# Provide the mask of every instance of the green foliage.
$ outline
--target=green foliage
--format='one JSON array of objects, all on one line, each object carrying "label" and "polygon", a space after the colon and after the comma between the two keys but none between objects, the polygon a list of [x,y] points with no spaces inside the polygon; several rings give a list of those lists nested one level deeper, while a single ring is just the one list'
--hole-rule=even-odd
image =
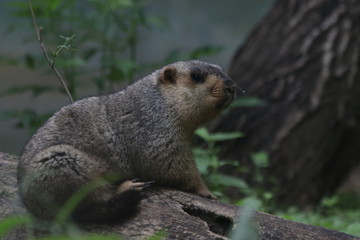
[{"label": "green foliage", "polygon": [[352,194],[339,194],[329,198],[324,198],[317,208],[312,211],[306,211],[300,210],[295,207],[291,207],[284,211],[276,211],[275,214],[280,217],[295,221],[313,225],[325,227],[331,229],[340,231],[360,237],[360,196],[355,196]]},{"label": "green foliage", "polygon": [[234,100],[233,103],[222,113],[225,115],[229,113],[231,109],[239,107],[266,107],[266,101],[263,100],[257,97],[251,96],[243,96]]},{"label": "green foliage", "polygon": [[[201,173],[205,179],[211,191],[223,201],[232,201],[225,195],[227,187],[234,188],[242,194],[241,199],[236,201],[237,205],[245,207],[243,213],[239,215],[238,223],[230,234],[230,239],[259,239],[252,225],[251,211],[248,208],[259,210],[266,212],[270,212],[277,216],[291,220],[312,225],[320,226],[348,233],[353,235],[360,236],[360,224],[357,219],[360,219],[360,196],[356,197],[348,194],[336,195],[330,198],[324,198],[316,209],[311,211],[307,211],[301,210],[295,207],[290,207],[285,210],[277,210],[273,197],[273,193],[277,189],[265,189],[255,186],[262,186],[267,182],[277,183],[275,179],[265,179],[261,171],[269,166],[269,158],[267,152],[257,152],[253,153],[249,156],[253,166],[252,168],[240,165],[236,162],[222,161],[216,156],[220,149],[214,144],[218,141],[224,141],[242,137],[243,133],[209,133],[205,128],[201,128],[195,133],[206,142],[206,147],[198,147],[194,148],[194,155],[199,167]],[[250,179],[253,183],[251,188],[245,181],[219,173],[218,169],[225,164],[229,164],[240,173],[244,173],[250,175]],[[254,106],[265,107],[266,103],[256,98],[241,98],[232,106]]]},{"label": "green foliage", "polygon": [[237,99],[231,104],[230,109],[232,108],[239,107],[264,107],[266,106],[266,102],[263,100],[259,98],[250,96],[246,96],[248,97],[242,97]]},{"label": "green foliage", "polygon": [[35,239],[37,240],[119,240],[123,239],[118,236],[114,235],[106,235],[95,234],[91,235],[86,235],[68,236],[50,236],[38,238]]},{"label": "green foliage", "polygon": [[[269,161],[267,153],[261,152],[251,153],[250,158],[254,167],[244,166],[240,165],[238,161],[226,161],[218,159],[218,154],[220,150],[216,145],[216,142],[226,141],[242,137],[245,135],[241,132],[219,133],[209,133],[206,128],[201,128],[196,131],[196,135],[205,141],[207,147],[197,147],[192,150],[200,172],[205,179],[212,193],[219,197],[225,201],[234,202],[234,199],[231,199],[224,194],[227,189],[235,188],[243,197],[235,202],[239,205],[246,205],[251,202],[250,206],[256,209],[264,208],[265,206],[269,206],[273,199],[273,195],[271,191],[262,188],[264,182],[270,179],[264,179],[261,171],[269,166]],[[232,104],[224,114],[226,114],[231,108],[238,107],[263,107],[267,104],[262,100],[255,97],[240,97]],[[258,187],[251,187],[243,180],[239,178],[223,174],[218,171],[223,165],[231,165],[235,171],[241,174],[245,174],[249,175],[251,181],[257,183]],[[273,178],[271,181],[275,181]]]},{"label": "green foliage", "polygon": [[259,236],[257,231],[253,224],[253,210],[247,207],[244,207],[237,218],[233,231],[230,232],[230,239],[235,240],[255,240],[259,239]]},{"label": "green foliage", "polygon": [[[41,237],[31,237],[29,235],[27,239],[40,240],[119,240],[123,238],[118,235],[106,235],[102,234],[84,233],[80,231],[74,223],[70,223],[68,226],[68,230],[66,233],[62,232],[57,234],[53,232],[49,236]],[[36,224],[32,218],[28,215],[12,215],[0,220],[0,239],[6,238],[7,234],[12,230],[18,227],[21,227],[25,225],[28,229],[31,225]],[[160,240],[166,237],[166,231],[160,231],[151,236],[146,240]],[[51,228],[54,229],[54,222]]]},{"label": "green foliage", "polygon": [[[360,237],[360,224],[358,220],[360,219],[360,196],[356,196],[353,194],[337,194],[332,197],[323,199],[316,209],[307,211],[301,210],[295,207],[290,207],[285,210],[278,210],[272,213],[279,217],[294,221],[335,230]],[[237,224],[235,225],[233,230],[230,234],[230,238],[235,240],[242,239],[259,239],[254,228],[253,229],[251,211],[249,208],[254,209],[258,209],[262,208],[265,212],[273,211],[264,206],[263,203],[257,197],[248,197],[242,204],[243,208],[237,220]]]},{"label": "green foliage", "polygon": [[[105,2],[92,0],[82,1],[61,1],[57,0],[51,1],[31,0],[38,24],[41,28],[42,38],[49,53],[51,65],[60,69],[72,96],[77,99],[81,86],[89,86],[89,79],[99,94],[114,90],[114,84],[125,81],[131,81],[135,73],[139,68],[136,62],[136,47],[138,40],[138,28],[150,28],[150,23],[154,24],[153,19],[144,14],[144,8],[149,2],[145,0],[138,1],[132,0],[114,0]],[[0,113],[0,119],[16,118],[19,122],[16,127],[28,129],[31,133],[44,122],[46,114],[39,114],[30,108],[25,110],[9,110]],[[0,97],[31,92],[33,97],[38,97],[44,94],[54,92],[65,94],[64,89],[57,87],[53,85],[24,85],[20,87],[13,87],[4,91],[0,92]],[[23,60],[13,60],[2,56],[1,61],[10,64],[22,64],[30,69],[40,69],[47,65],[40,51],[36,55],[28,53],[24,55]],[[28,20],[30,16],[28,1],[14,1],[10,3],[15,16]],[[83,79],[87,80],[86,84],[82,83]],[[34,29],[31,24],[29,29]],[[35,41],[35,35],[31,38]]]},{"label": "green foliage", "polygon": [[204,128],[200,128],[196,131],[196,135],[197,135],[207,142],[210,147],[209,150],[216,151],[216,149],[214,149],[214,144],[219,141],[225,141],[234,139],[239,138],[244,136],[243,133],[239,132],[223,133],[219,132],[210,134],[207,129],[203,127]]},{"label": "green foliage", "polygon": [[107,183],[103,180],[99,179],[100,180],[93,181],[88,184],[84,186],[80,189],[68,199],[66,203],[56,217],[55,221],[58,225],[62,226],[63,225],[67,222],[69,222],[70,217],[74,210],[85,197],[96,189],[106,184]]},{"label": "green foliage", "polygon": [[[265,152],[259,151],[261,152],[251,153],[250,157],[253,167],[248,167],[240,166],[237,168],[237,172],[245,174],[249,176],[249,181],[253,182],[252,187],[249,186],[241,191],[243,197],[235,202],[236,204],[242,206],[248,206],[254,209],[261,210],[269,212],[275,207],[273,191],[276,191],[275,186],[271,189],[266,189],[263,187],[267,181],[268,182],[272,181],[272,182],[276,183],[276,179],[265,179],[262,171],[268,167],[269,167],[269,163],[268,154]],[[276,186],[276,184],[273,185]]]},{"label": "green foliage", "polygon": [[225,165],[230,165],[240,173],[246,173],[250,175],[253,182],[259,183],[258,186],[262,186],[265,180],[261,172],[262,169],[269,167],[268,155],[264,152],[253,153],[250,157],[254,166],[252,169],[242,166],[236,161],[220,161],[218,154],[220,149],[215,142],[226,141],[242,137],[245,135],[241,132],[221,133],[209,133],[206,128],[201,128],[196,131],[196,135],[200,137],[205,142],[206,146],[204,147],[196,147],[193,149],[194,157],[197,163],[200,172],[204,178],[212,193],[221,198],[222,200],[232,202],[225,194],[228,188],[234,188],[245,197],[237,201],[237,205],[243,205],[249,201],[256,202],[256,209],[269,205],[273,198],[273,194],[271,192],[260,187],[257,188],[251,187],[243,180],[239,178],[223,174],[219,172],[219,168]]},{"label": "green foliage", "polygon": [[[41,226],[49,232],[49,236],[34,238],[28,235],[28,239],[41,240],[104,240],[123,239],[117,235],[109,235],[88,233],[84,233],[71,219],[71,215],[80,202],[91,192],[107,183],[103,180],[99,179],[99,180],[90,182],[89,184],[85,185],[74,194],[73,194],[59,211],[54,220],[51,221],[41,222],[28,215],[17,215],[9,216],[1,220],[0,221],[0,238],[6,237],[6,236],[12,229],[26,225],[24,229],[30,230],[34,226]],[[151,240],[159,240],[167,236],[165,231],[158,231],[158,232],[146,239]],[[117,177],[109,176],[109,181],[115,181]]]},{"label": "green foliage", "polygon": [[159,231],[152,236],[148,238],[146,239],[148,240],[161,240],[165,238],[167,234],[166,233],[165,231]]},{"label": "green foliage", "polygon": [[[50,1],[32,0],[32,4],[38,24],[41,29],[41,35],[50,59],[50,64],[60,70],[62,76],[65,80],[71,94],[76,101],[82,86],[91,87],[99,94],[113,92],[118,84],[133,82],[135,74],[144,74],[140,70],[145,70],[163,65],[180,59],[199,58],[218,54],[223,48],[211,46],[201,46],[187,53],[173,52],[161,63],[149,64],[149,66],[140,65],[136,58],[137,46],[139,38],[139,28],[150,30],[156,28],[167,29],[169,25],[166,19],[160,16],[152,16],[144,13],[144,8],[154,1],[144,0],[122,0],[100,1],[93,0],[77,1],[73,0],[67,1],[54,0]],[[32,132],[46,120],[33,109],[26,110],[11,110],[0,113],[2,119],[16,118],[19,122],[16,127],[25,128]],[[12,87],[0,92],[0,97],[30,92],[34,98],[49,93],[56,93],[67,94],[62,87],[54,87],[55,82],[44,85],[27,84],[19,87]],[[14,59],[4,56],[0,56],[0,62],[7,64],[22,65],[32,70],[49,69],[40,50],[38,54],[26,53],[22,59]],[[9,4],[15,16],[22,19],[30,19],[29,5],[27,1],[16,0]],[[9,33],[14,29],[24,27],[15,25],[8,28]],[[31,35],[28,39],[36,40],[35,35]],[[34,29],[31,24],[27,28]]]},{"label": "green foliage", "polygon": [[220,197],[223,197],[223,191],[225,187],[247,188],[247,184],[243,180],[233,177],[222,174],[217,171],[222,165],[227,163],[219,160],[217,155],[220,149],[214,145],[219,141],[225,141],[238,138],[243,136],[243,133],[239,132],[225,133],[209,133],[206,128],[200,128],[194,133],[198,136],[204,140],[206,144],[206,148],[196,147],[193,149],[194,157],[197,163],[200,172],[206,180],[207,183],[213,194]]},{"label": "green foliage", "polygon": [[[113,82],[131,81],[138,66],[136,62],[136,49],[139,37],[138,29],[143,28],[149,29],[156,24],[163,26],[161,19],[146,15],[143,8],[150,3],[146,0],[114,0],[105,2],[92,0],[80,1],[51,1],[31,0],[38,24],[42,29],[42,37],[52,58],[52,63],[61,68],[70,90],[75,99],[78,94],[79,83],[84,75],[90,79],[100,93],[113,91],[114,87]],[[27,1],[16,1],[11,4],[15,10],[14,14],[20,18],[30,18],[30,13]],[[25,65],[32,68],[44,66],[43,59],[27,53],[25,57]],[[90,66],[92,70],[91,74],[87,73]],[[61,52],[61,59],[57,58]],[[116,64],[118,63],[129,63],[127,64]],[[98,79],[102,79],[101,84]]]},{"label": "green foliage", "polygon": [[13,229],[22,225],[30,223],[31,219],[28,215],[15,215],[8,217],[0,221],[0,237],[1,239]]}]

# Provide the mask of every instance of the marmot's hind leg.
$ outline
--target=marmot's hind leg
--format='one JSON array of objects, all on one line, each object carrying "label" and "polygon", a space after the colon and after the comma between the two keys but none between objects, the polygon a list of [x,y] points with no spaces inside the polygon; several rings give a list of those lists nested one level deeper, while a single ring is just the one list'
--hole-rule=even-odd
[{"label": "marmot's hind leg", "polygon": [[36,216],[43,219],[53,219],[57,213],[71,196],[84,186],[90,182],[90,179],[94,179],[94,171],[91,169],[98,169],[100,174],[101,169],[96,166],[96,161],[90,158],[87,154],[68,145],[55,145],[41,151],[30,160],[24,159],[22,164],[18,166],[19,174],[20,193],[24,203],[29,210]]},{"label": "marmot's hind leg", "polygon": [[[103,159],[95,159],[88,154],[73,147],[68,145],[57,145],[48,148],[36,155],[26,167],[22,165],[22,168],[26,168],[26,176],[20,179],[20,190],[24,203],[30,211],[40,218],[49,220],[55,218],[58,213],[70,198],[79,191],[91,192],[86,194],[75,209],[73,214],[74,218],[78,220],[95,222],[113,220],[111,219],[122,218],[121,214],[127,214],[135,209],[141,196],[140,191],[151,184],[151,182],[143,183],[136,181],[124,181],[121,176],[116,176],[116,170]],[[98,185],[93,188],[92,183]],[[90,189],[86,189],[89,185]]]}]

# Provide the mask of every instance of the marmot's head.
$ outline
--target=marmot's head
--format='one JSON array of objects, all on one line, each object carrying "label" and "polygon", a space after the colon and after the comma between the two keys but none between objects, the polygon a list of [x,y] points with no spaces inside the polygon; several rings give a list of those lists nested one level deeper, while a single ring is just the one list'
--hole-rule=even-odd
[{"label": "marmot's head", "polygon": [[195,60],[178,62],[163,67],[158,73],[158,84],[161,86],[162,92],[166,100],[171,106],[177,110],[180,118],[185,124],[194,129],[217,116],[218,114],[232,102],[235,96],[235,90],[236,86],[234,82],[225,74],[220,66]]}]

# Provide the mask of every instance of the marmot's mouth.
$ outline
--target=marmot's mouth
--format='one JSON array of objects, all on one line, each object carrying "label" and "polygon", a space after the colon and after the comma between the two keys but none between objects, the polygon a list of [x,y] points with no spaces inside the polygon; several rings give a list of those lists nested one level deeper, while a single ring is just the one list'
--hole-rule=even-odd
[{"label": "marmot's mouth", "polygon": [[228,94],[217,104],[216,109],[221,110],[225,109],[227,107],[231,104],[234,99],[234,95],[232,94]]},{"label": "marmot's mouth", "polygon": [[220,110],[220,111],[224,109],[230,105],[234,99],[235,98],[236,90],[236,84],[231,80],[227,81],[225,81],[225,85],[222,90],[222,95],[221,99],[216,106],[216,109]]}]

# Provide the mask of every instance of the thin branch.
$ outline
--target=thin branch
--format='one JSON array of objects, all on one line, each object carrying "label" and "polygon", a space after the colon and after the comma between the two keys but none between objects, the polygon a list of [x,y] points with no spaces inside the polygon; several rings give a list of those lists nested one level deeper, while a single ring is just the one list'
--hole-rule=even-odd
[{"label": "thin branch", "polygon": [[65,37],[60,35],[60,37],[64,39],[65,41],[65,43],[57,47],[57,50],[54,55],[54,58],[51,64],[51,67],[54,67],[55,63],[57,57],[63,49],[76,50],[70,48],[70,44],[68,44],[72,39],[76,37],[76,35],[74,34],[70,37]]},{"label": "thin branch", "polygon": [[32,19],[37,37],[38,40],[42,51],[45,57],[45,58],[49,65],[52,70],[58,78],[63,86],[72,104],[72,102],[74,102],[71,94],[69,91],[65,82],[58,71],[55,67],[53,63],[49,57],[44,43],[42,37],[42,31],[43,29],[38,27],[34,11],[33,9],[31,0],[28,0],[31,13]]}]

